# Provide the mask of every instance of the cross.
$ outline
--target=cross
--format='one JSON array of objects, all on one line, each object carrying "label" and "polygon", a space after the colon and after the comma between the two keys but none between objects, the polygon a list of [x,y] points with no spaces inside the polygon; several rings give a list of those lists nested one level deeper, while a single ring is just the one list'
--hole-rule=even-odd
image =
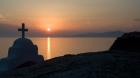
[{"label": "cross", "polygon": [[29,30],[25,28],[25,24],[23,22],[22,24],[22,28],[21,28],[17,30],[22,32],[22,38],[25,38],[25,32],[27,32]]}]

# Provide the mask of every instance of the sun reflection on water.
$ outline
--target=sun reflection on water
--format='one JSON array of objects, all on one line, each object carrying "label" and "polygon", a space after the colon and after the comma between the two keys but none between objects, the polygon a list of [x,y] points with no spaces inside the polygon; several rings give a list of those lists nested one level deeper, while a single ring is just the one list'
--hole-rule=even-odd
[{"label": "sun reflection on water", "polygon": [[47,59],[50,59],[51,57],[51,44],[50,37],[48,37],[47,40]]}]

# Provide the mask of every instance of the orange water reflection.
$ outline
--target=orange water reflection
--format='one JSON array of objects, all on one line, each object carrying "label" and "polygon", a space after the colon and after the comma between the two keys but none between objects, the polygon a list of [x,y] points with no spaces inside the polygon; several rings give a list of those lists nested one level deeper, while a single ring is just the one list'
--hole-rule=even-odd
[{"label": "orange water reflection", "polygon": [[45,38],[32,38],[32,40],[34,43],[35,44],[38,46],[38,50],[40,55],[44,55],[42,56],[46,59],[50,59],[51,57],[51,38],[49,37]]},{"label": "orange water reflection", "polygon": [[51,57],[51,42],[49,36],[47,39],[47,44],[48,42],[47,47],[47,59],[50,59]]}]

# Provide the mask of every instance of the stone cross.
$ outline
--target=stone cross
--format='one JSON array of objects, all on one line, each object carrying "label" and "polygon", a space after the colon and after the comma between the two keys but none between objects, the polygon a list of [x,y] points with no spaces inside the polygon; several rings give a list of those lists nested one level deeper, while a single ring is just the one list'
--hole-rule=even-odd
[{"label": "stone cross", "polygon": [[22,38],[25,38],[25,32],[27,32],[29,30],[25,28],[25,24],[23,22],[22,24],[22,28],[21,28],[17,30],[22,32]]}]

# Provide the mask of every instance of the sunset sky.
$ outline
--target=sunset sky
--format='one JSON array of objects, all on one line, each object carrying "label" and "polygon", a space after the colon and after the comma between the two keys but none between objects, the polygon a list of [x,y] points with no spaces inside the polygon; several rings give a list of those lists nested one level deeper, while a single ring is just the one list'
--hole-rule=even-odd
[{"label": "sunset sky", "polygon": [[42,31],[46,31],[49,27],[52,31],[50,32],[68,31],[87,32],[95,32],[114,31],[131,31],[140,30],[140,0],[0,0],[0,25],[0,29],[2,29],[1,27],[4,23],[8,27],[16,26],[15,27],[19,26],[22,22],[26,23],[28,28],[32,29],[36,29]]}]

